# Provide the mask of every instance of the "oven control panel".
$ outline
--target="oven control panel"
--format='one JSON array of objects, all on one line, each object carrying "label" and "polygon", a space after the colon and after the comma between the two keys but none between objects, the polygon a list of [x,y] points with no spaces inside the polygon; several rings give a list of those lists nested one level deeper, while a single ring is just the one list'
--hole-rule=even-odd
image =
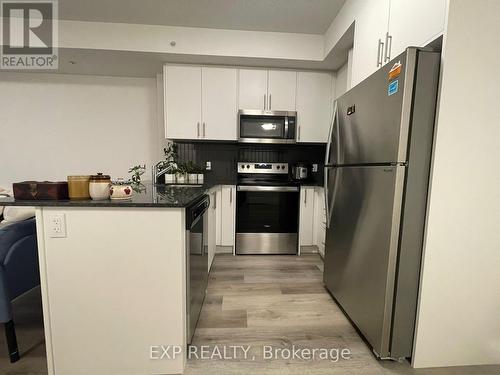
[{"label": "oven control panel", "polygon": [[275,174],[288,174],[288,163],[266,163],[244,162],[238,162],[237,169],[237,173],[246,173]]}]

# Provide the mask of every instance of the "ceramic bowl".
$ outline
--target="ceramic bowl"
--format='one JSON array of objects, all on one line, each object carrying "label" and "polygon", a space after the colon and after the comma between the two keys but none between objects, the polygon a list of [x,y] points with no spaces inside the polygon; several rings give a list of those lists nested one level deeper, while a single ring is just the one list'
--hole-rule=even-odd
[{"label": "ceramic bowl", "polygon": [[129,199],[132,197],[133,191],[132,186],[129,184],[123,183],[119,182],[121,183],[113,183],[109,189],[110,193],[110,198],[113,200],[120,200]]}]

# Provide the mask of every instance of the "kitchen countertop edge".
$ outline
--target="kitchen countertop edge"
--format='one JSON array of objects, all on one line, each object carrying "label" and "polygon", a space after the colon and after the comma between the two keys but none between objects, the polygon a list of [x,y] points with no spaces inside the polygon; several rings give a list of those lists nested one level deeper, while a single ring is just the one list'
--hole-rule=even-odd
[{"label": "kitchen countertop edge", "polygon": [[[12,197],[0,198],[0,206],[39,207],[62,207],[113,208],[118,208],[122,207],[127,208],[185,208],[208,192],[214,185],[210,184],[180,187],[175,188],[168,185],[157,185],[147,184],[145,192],[139,193],[134,193],[131,199],[123,200],[114,200],[110,199],[104,200],[94,200],[90,199],[78,200],[17,200]],[[171,194],[164,194],[168,192]]]}]

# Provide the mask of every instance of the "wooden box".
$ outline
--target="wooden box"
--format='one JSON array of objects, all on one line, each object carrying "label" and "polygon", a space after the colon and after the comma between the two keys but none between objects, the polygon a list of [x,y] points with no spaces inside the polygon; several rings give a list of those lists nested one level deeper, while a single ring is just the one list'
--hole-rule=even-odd
[{"label": "wooden box", "polygon": [[24,182],[13,183],[13,188],[14,198],[20,200],[64,200],[69,199],[68,190],[68,182],[30,181],[24,181]]}]

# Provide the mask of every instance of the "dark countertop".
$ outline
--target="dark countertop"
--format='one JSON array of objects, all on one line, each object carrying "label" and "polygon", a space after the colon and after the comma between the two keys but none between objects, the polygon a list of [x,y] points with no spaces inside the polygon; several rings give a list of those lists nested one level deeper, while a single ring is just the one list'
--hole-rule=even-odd
[{"label": "dark countertop", "polygon": [[[210,183],[206,183],[202,185],[169,185],[145,183],[141,192],[135,191],[131,199],[125,200],[90,200],[17,200],[12,197],[4,198],[0,197],[0,206],[24,206],[47,207],[148,207],[181,208],[186,207],[203,195],[212,187],[220,184]],[[297,183],[297,185],[307,187],[322,186],[308,180],[307,182]]]},{"label": "dark countertop", "polygon": [[207,184],[190,186],[184,185],[180,186],[170,185],[155,185],[145,183],[142,187],[142,192],[134,191],[132,198],[127,200],[90,200],[16,200],[12,197],[6,198],[0,198],[0,206],[24,206],[47,207],[133,207],[183,208],[188,206],[199,198],[209,190],[212,186]]}]

